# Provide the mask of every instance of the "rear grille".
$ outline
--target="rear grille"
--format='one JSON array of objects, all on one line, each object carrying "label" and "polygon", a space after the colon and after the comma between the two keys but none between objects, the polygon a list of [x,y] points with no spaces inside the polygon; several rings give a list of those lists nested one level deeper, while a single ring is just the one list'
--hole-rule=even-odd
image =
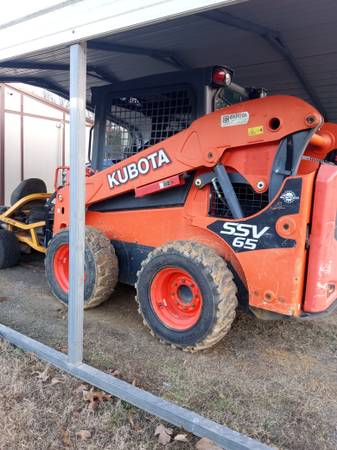
[{"label": "rear grille", "polygon": [[[245,217],[252,215],[260,211],[268,205],[269,201],[268,196],[268,192],[260,193],[256,193],[249,184],[241,183],[233,183],[233,187],[239,201]],[[233,218],[227,203],[223,196],[220,200],[213,185],[211,185],[210,200],[210,206],[209,215],[211,216],[225,218]],[[216,183],[220,193],[222,192],[220,186]]]}]

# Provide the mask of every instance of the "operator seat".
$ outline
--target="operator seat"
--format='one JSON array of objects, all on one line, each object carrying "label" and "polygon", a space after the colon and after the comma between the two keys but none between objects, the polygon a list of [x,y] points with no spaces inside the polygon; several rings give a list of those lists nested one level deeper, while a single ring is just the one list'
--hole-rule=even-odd
[{"label": "operator seat", "polygon": [[43,180],[36,178],[28,178],[30,179],[23,180],[14,190],[11,195],[10,199],[11,207],[18,201],[22,198],[28,195],[40,193],[47,193],[47,188],[45,183]]},{"label": "operator seat", "polygon": [[[43,193],[47,193],[47,188],[45,183],[43,180],[36,178],[30,178],[22,181],[14,190],[11,195],[10,200],[10,205],[12,206],[18,201],[22,198],[28,195],[32,194]],[[29,203],[29,206],[39,207],[43,206],[45,202],[44,202],[39,201],[33,201]],[[4,213],[9,207],[7,206],[0,206],[0,214]]]}]

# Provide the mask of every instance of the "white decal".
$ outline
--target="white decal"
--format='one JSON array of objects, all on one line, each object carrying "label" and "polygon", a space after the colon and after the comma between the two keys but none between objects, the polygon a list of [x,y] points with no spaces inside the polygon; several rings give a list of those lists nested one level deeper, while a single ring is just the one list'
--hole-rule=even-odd
[{"label": "white decal", "polygon": [[259,239],[268,231],[270,227],[266,226],[259,231],[257,225],[245,224],[233,222],[227,222],[223,224],[223,228],[220,232],[220,234],[231,235],[235,236],[232,243],[234,247],[247,249],[252,250],[256,249],[257,244]]},{"label": "white decal", "polygon": [[249,112],[240,112],[238,113],[226,114],[221,116],[221,127],[227,127],[241,125],[247,124],[249,121]]},{"label": "white decal", "polygon": [[295,193],[295,192],[288,190],[289,191],[285,191],[280,197],[286,204],[291,204],[297,200],[299,200],[299,198]]},{"label": "white decal", "polygon": [[160,149],[158,153],[158,167],[160,167],[165,164],[169,164],[170,162],[169,158],[168,157],[164,151],[164,150]]},{"label": "white decal", "polygon": [[151,170],[155,170],[172,162],[170,160],[163,148],[158,151],[150,154],[141,158],[137,162],[133,162],[121,168],[116,170],[111,173],[107,174],[108,183],[110,188],[112,189],[116,186],[126,183],[130,180],[137,178],[140,175],[145,175]]}]

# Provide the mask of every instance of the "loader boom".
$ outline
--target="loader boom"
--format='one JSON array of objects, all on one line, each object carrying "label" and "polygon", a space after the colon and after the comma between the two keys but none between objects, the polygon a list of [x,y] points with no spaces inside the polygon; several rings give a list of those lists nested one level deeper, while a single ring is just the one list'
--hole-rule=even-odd
[{"label": "loader boom", "polygon": [[[115,196],[119,196],[143,186],[179,175],[201,169],[205,170],[213,168],[219,163],[240,174],[257,190],[258,183],[262,180],[264,184],[263,190],[267,190],[272,178],[272,166],[281,141],[287,136],[306,129],[311,137],[322,124],[322,119],[317,110],[303,101],[294,97],[282,96],[273,96],[241,103],[209,114],[193,122],[189,128],[135,155],[93,175],[86,178],[86,204],[89,206]],[[68,216],[69,206],[65,201],[67,194],[61,189],[59,194],[62,198],[63,213],[56,216],[54,232],[68,225]],[[251,119],[245,123],[237,126],[223,126],[224,116],[236,117],[243,112]],[[272,126],[276,110],[278,121],[283,125],[274,130]],[[306,148],[303,148],[296,163],[297,167]],[[259,133],[255,132],[259,126],[263,132]]]}]

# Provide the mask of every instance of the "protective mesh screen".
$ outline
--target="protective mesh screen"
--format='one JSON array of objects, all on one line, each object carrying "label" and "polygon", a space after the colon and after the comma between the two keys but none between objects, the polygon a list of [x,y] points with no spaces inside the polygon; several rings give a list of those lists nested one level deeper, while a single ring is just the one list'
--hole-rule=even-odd
[{"label": "protective mesh screen", "polygon": [[107,118],[106,136],[105,143],[105,157],[114,160],[124,159],[181,131],[188,127],[192,122],[194,114],[192,96],[190,90],[186,88],[180,88],[178,89],[172,89],[158,93],[147,93],[140,96],[134,97],[113,98],[110,113]]},{"label": "protective mesh screen", "polygon": [[[239,201],[245,217],[252,215],[260,211],[268,205],[269,201],[268,196],[268,192],[260,193],[256,193],[249,184],[239,183],[233,183],[233,187]],[[210,203],[210,208],[209,213],[211,216],[225,218],[232,218],[232,215],[226,201],[222,196],[221,200],[214,188],[211,184]],[[219,192],[222,193],[220,186],[218,185]]]}]

